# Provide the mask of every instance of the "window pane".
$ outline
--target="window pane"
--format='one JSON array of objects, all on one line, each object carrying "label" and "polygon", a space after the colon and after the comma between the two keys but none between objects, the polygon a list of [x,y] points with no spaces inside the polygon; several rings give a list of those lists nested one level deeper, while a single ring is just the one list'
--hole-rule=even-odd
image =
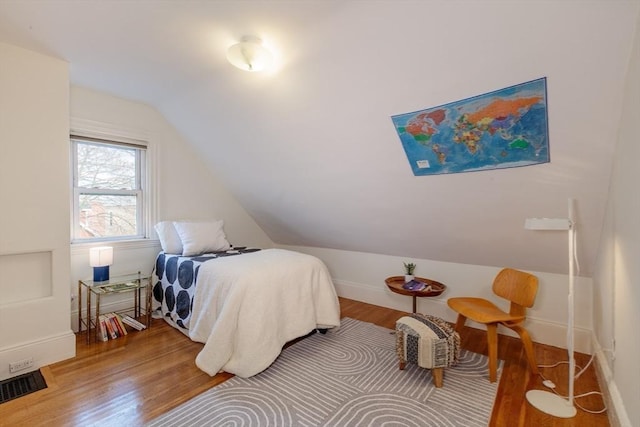
[{"label": "window pane", "polygon": [[114,237],[133,236],[137,235],[137,196],[124,195],[93,195],[81,194],[79,197],[79,222],[75,238],[80,239],[107,237]]},{"label": "window pane", "polygon": [[104,144],[100,144],[77,142],[77,186],[85,188],[113,189],[136,190],[136,149],[124,147],[117,147]]}]

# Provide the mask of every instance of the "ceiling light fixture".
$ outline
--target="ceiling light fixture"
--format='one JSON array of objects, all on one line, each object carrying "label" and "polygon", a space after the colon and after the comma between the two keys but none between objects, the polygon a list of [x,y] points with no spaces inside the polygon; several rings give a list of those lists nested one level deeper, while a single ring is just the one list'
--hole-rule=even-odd
[{"label": "ceiling light fixture", "polygon": [[247,36],[242,38],[241,42],[233,45],[227,50],[227,58],[230,63],[236,67],[243,70],[252,72],[261,71],[268,67],[271,63],[273,59],[272,53],[262,44],[262,40],[253,36]]}]

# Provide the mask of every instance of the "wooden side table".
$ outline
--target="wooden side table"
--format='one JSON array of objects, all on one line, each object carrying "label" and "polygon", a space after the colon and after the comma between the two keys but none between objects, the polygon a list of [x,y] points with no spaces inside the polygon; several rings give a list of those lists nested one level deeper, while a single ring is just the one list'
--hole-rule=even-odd
[{"label": "wooden side table", "polygon": [[433,297],[438,296],[444,292],[447,287],[443,284],[433,280],[420,277],[415,277],[415,280],[425,283],[428,286],[422,290],[409,290],[404,288],[405,281],[404,276],[392,276],[385,279],[385,283],[392,292],[404,295],[412,296],[413,300],[413,313],[416,313],[417,306],[416,301],[416,297]]}]

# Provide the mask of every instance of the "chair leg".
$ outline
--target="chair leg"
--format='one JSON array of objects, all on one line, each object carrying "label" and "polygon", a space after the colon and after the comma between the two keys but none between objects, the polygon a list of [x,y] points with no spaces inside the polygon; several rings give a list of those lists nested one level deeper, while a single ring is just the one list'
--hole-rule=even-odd
[{"label": "chair leg", "polygon": [[489,378],[490,382],[496,382],[497,378],[497,346],[498,342],[497,329],[497,324],[493,323],[492,325],[491,323],[487,325],[488,352],[489,354]]},{"label": "chair leg", "polygon": [[519,335],[524,347],[525,351],[531,370],[532,374],[538,374],[538,369],[534,350],[532,341],[528,332],[526,329],[520,326],[516,325],[517,326],[508,326],[513,330]]},{"label": "chair leg", "polygon": [[433,382],[436,388],[441,388],[443,384],[443,374],[444,368],[434,368],[430,371],[432,372]]},{"label": "chair leg", "polygon": [[461,314],[459,314],[457,320],[455,327],[455,331],[461,334],[463,328],[467,318]]}]

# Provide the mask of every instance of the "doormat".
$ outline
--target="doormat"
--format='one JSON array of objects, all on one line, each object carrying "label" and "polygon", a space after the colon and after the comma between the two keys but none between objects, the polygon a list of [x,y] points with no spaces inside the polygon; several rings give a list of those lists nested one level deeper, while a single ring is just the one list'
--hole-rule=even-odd
[{"label": "doormat", "polygon": [[0,382],[0,404],[43,389],[47,388],[46,381],[39,370],[24,374],[1,381]]}]

